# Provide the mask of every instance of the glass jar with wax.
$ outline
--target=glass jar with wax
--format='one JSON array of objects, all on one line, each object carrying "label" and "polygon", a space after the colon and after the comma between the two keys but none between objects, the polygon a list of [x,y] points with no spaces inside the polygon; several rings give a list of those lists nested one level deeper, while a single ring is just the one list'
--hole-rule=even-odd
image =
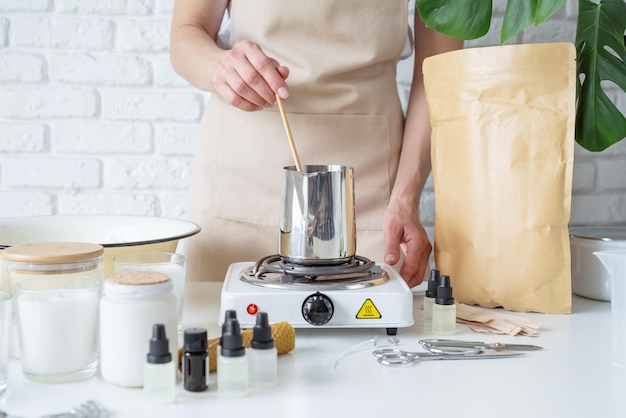
[{"label": "glass jar with wax", "polygon": [[[98,244],[77,242],[47,242],[18,245],[6,248],[0,252],[3,259],[2,287],[7,292],[11,293],[18,282],[28,279],[46,278],[48,280],[61,280],[65,281],[73,277],[88,277],[102,281],[104,277],[103,259],[104,247]],[[15,320],[12,325],[11,347],[10,351],[13,358],[20,358],[20,351]]]},{"label": "glass jar with wax", "polygon": [[54,275],[59,277],[78,276],[87,276],[104,280],[103,259],[104,248],[98,244],[75,242],[49,242],[17,245],[2,250],[3,266],[3,287],[7,292],[11,292],[14,284],[23,279]]},{"label": "glass jar with wax", "polygon": [[103,280],[86,276],[71,276],[61,277],[48,276],[21,280],[13,286],[21,355],[21,363],[24,376],[31,380],[50,383],[72,381],[85,379],[95,375],[98,363],[98,314]]}]

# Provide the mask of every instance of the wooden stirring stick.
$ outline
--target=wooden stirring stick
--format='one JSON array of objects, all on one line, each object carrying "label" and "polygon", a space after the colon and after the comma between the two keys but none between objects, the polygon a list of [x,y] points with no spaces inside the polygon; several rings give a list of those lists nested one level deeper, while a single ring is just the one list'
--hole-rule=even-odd
[{"label": "wooden stirring stick", "polygon": [[296,168],[299,173],[302,173],[302,168],[295,145],[295,143],[291,131],[284,108],[282,100],[278,94],[276,94],[276,98],[279,108],[282,119],[289,142],[292,154],[295,162]]}]

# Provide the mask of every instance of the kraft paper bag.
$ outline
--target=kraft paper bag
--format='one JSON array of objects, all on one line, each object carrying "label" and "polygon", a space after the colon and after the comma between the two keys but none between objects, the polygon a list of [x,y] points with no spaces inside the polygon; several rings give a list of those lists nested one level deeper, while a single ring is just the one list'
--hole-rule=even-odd
[{"label": "kraft paper bag", "polygon": [[574,143],[575,93],[575,47],[568,43],[555,43],[488,47],[460,50],[425,59],[423,70],[432,127],[431,152],[435,193],[435,263],[442,274],[450,275],[456,300],[463,303],[523,312],[571,313],[571,281],[568,224],[570,217]]}]

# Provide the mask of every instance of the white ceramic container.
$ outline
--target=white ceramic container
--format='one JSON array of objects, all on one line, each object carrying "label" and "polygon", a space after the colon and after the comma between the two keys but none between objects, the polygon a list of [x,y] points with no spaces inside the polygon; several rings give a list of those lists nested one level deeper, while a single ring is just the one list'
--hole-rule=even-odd
[{"label": "white ceramic container", "polygon": [[593,253],[597,251],[626,250],[626,226],[582,226],[580,227],[571,227],[569,231],[570,235],[572,278],[572,290],[574,294],[588,298],[604,301],[611,301],[611,289],[610,276],[598,258]]},{"label": "white ceramic container", "polygon": [[[142,271],[124,271],[113,276],[105,281],[103,295],[100,305],[100,369],[103,379],[118,386],[127,387],[143,387],[144,365],[154,324],[164,324],[168,336],[170,353],[177,353],[177,300],[172,292],[173,288],[171,280],[164,275],[157,280],[146,280],[146,274]],[[138,273],[137,276],[124,275],[123,273]],[[152,272],[153,276],[161,274]]]}]

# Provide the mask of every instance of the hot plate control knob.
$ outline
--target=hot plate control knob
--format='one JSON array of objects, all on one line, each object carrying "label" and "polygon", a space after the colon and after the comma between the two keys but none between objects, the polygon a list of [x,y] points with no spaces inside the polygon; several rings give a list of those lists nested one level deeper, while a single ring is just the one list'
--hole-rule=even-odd
[{"label": "hot plate control knob", "polygon": [[319,326],[326,324],[332,317],[334,312],[334,307],[331,299],[327,296],[317,291],[316,293],[309,296],[304,300],[302,307],[302,314],[305,320],[312,325]]}]

